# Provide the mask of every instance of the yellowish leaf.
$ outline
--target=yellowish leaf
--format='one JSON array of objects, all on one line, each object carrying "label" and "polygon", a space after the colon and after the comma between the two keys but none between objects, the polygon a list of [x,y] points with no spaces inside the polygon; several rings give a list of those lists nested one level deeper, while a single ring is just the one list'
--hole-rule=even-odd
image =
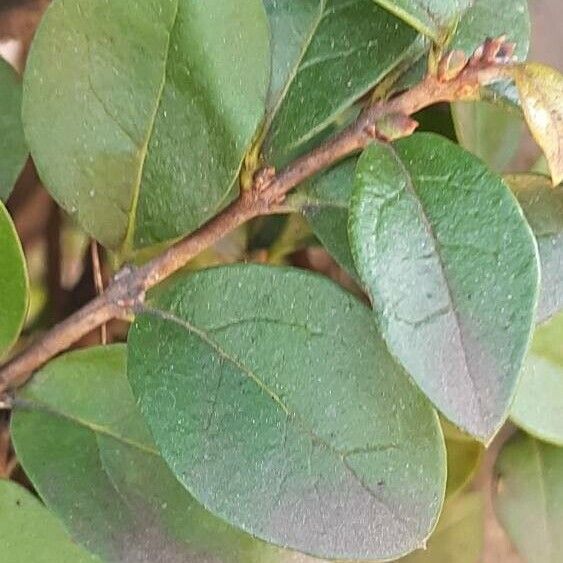
[{"label": "yellowish leaf", "polygon": [[537,63],[529,63],[515,66],[511,72],[519,91],[522,105],[529,126],[534,137],[544,152],[550,168],[553,184],[557,185],[563,181],[563,75],[551,68]]}]

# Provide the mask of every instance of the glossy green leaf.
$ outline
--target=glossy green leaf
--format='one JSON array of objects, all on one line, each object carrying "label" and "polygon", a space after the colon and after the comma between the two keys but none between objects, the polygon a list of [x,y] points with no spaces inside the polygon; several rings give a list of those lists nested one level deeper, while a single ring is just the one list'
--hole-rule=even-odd
[{"label": "glossy green leaf", "polygon": [[482,456],[484,449],[482,445],[457,429],[446,421],[442,421],[442,425],[446,442],[448,470],[448,476],[446,492],[446,497],[450,499],[458,494],[468,485],[475,474]]},{"label": "glossy green leaf", "polygon": [[438,41],[442,40],[447,34],[450,29],[454,27],[456,23],[461,16],[472,4],[474,0],[374,0],[379,4],[405,21],[420,32]]},{"label": "glossy green leaf", "polygon": [[27,312],[29,292],[27,272],[25,260],[20,242],[11,219],[4,205],[0,201],[0,360],[14,343],[20,332]]},{"label": "glossy green leaf", "polygon": [[531,349],[525,361],[521,379],[515,401],[511,410],[511,417],[513,421],[529,433],[542,440],[563,446],[563,312],[536,330]]},{"label": "glossy green leaf", "polygon": [[406,554],[422,544],[432,530],[440,510],[445,487],[445,455],[443,440],[435,412],[389,355],[375,328],[368,308],[327,279],[298,269],[240,265],[204,271],[177,281],[156,297],[136,320],[129,335],[129,377],[135,395],[162,454],[178,478],[203,505],[226,520],[262,539],[314,555],[334,559],[386,559]]},{"label": "glossy green leaf", "polygon": [[162,561],[170,562],[203,561],[217,563],[278,563],[291,560],[291,555],[255,540],[205,511],[177,481],[158,454],[144,422],[138,412],[126,378],[126,351],[124,346],[111,346],[70,353],[50,363],[21,394],[12,424],[12,433],[17,453],[27,474],[50,509],[59,516],[76,540],[106,561],[119,562]]},{"label": "glossy green leaf", "polygon": [[535,139],[544,152],[550,168],[553,184],[557,185],[563,182],[563,150],[561,146],[561,140],[563,136],[563,75],[551,68],[537,63],[529,63],[511,67],[511,74],[519,91],[521,104],[530,129]]},{"label": "glossy green leaf", "polygon": [[560,563],[563,559],[563,481],[563,449],[540,442],[529,436],[519,432],[503,449],[497,461],[496,468],[498,482],[494,503],[498,517],[516,547],[527,563]]},{"label": "glossy green leaf", "polygon": [[539,283],[539,269],[535,240],[510,190],[476,158],[444,138],[431,134],[418,134],[391,145],[375,144],[367,148],[358,162],[355,191],[351,203],[349,237],[358,272],[372,299],[376,318],[391,351],[402,363],[421,388],[448,419],[483,442],[488,442],[506,419],[533,326]]},{"label": "glossy green leaf", "polygon": [[72,541],[62,526],[37,499],[22,487],[12,482],[0,480],[0,551],[2,559],[5,563],[54,563],[93,563],[99,560],[84,551]]},{"label": "glossy green leaf", "polygon": [[556,188],[551,187],[551,182],[545,176],[530,174],[506,176],[506,180],[514,192],[535,235],[539,251],[541,266],[541,291],[537,314],[537,322],[544,322],[563,309],[563,184]]},{"label": "glossy green leaf", "polygon": [[518,150],[524,128],[523,120],[518,113],[504,107],[487,102],[452,103],[452,111],[458,139],[460,145],[480,158],[493,170],[497,172],[505,172]]},{"label": "glossy green leaf", "polygon": [[346,108],[368,91],[393,69],[409,60],[414,60],[425,46],[413,29],[369,0],[354,0],[348,3],[337,0],[264,0],[272,31],[273,69],[266,127],[268,131],[264,149],[268,162],[280,166],[302,149],[304,144],[325,128]]},{"label": "glossy green leaf", "polygon": [[261,0],[229,0],[205,2],[194,0],[121,0],[117,3],[98,0],[56,0],[46,13],[35,39],[25,74],[23,112],[26,135],[40,175],[53,196],[91,234],[108,247],[125,252],[173,238],[196,228],[225,204],[236,185],[239,168],[264,113],[270,63],[267,20]]},{"label": "glossy green leaf", "polygon": [[400,560],[401,563],[478,563],[482,551],[484,540],[484,512],[483,499],[479,493],[471,493],[447,503],[443,512],[436,530],[429,540],[426,551],[420,550]]},{"label": "glossy green leaf", "polygon": [[12,189],[27,159],[28,150],[25,142],[21,120],[21,81],[11,66],[0,57],[0,200],[6,200]]}]

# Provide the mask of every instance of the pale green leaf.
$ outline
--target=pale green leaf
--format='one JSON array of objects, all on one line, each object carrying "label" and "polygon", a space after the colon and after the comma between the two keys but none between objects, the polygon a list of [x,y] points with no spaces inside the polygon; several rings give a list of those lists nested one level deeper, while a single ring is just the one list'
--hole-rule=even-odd
[{"label": "pale green leaf", "polygon": [[4,205],[0,201],[0,359],[6,354],[15,342],[22,328],[28,306],[29,296],[29,285],[25,260],[19,239],[11,219]]},{"label": "pale green leaf", "polygon": [[15,483],[0,479],[0,551],[2,560],[6,563],[96,563],[98,559],[84,551],[73,542],[58,520],[33,496],[26,490]]},{"label": "pale green leaf", "polygon": [[479,493],[471,493],[455,499],[447,503],[441,516],[437,528],[430,539],[426,550],[420,550],[398,561],[402,563],[478,563],[482,551],[484,542],[484,505],[482,497]]},{"label": "pale green leaf", "polygon": [[540,442],[520,432],[505,445],[497,461],[496,467],[497,477],[497,488],[494,502],[497,515],[517,549],[527,563],[560,563],[563,559],[563,467],[563,449]]},{"label": "pale green leaf", "polygon": [[461,432],[447,421],[443,420],[442,425],[446,442],[448,469],[448,476],[446,492],[447,499],[451,499],[456,496],[467,487],[471,480],[474,476],[481,460],[484,449],[482,445],[474,440],[469,436]]},{"label": "pale green leaf", "polygon": [[242,160],[264,115],[270,60],[267,20],[261,0],[224,0],[220,2],[201,2],[197,0],[121,0],[117,3],[98,0],[56,0],[46,13],[35,38],[25,73],[23,111],[25,132],[40,176],[53,196],[92,235],[107,246],[125,253],[185,234],[216,213],[238,189],[237,178]]},{"label": "pale green leaf", "polygon": [[339,0],[264,0],[272,32],[273,67],[266,128],[267,132],[264,149],[267,161],[279,167],[304,149],[304,145],[336,119],[338,115],[397,67],[417,58],[425,47],[415,31],[391,14],[379,7],[371,0],[356,0],[343,2]]},{"label": "pale green leaf", "polygon": [[505,172],[518,150],[524,127],[523,121],[520,115],[515,111],[499,105],[495,105],[489,102],[452,103],[452,111],[458,140],[460,145],[480,158],[493,170],[497,172]]},{"label": "pale green leaf", "polygon": [[406,554],[422,544],[435,525],[445,490],[445,451],[437,417],[426,400],[394,362],[374,327],[369,309],[327,279],[301,270],[250,265],[240,265],[203,271],[176,281],[148,303],[148,309],[137,317],[129,336],[129,376],[134,393],[162,454],[178,478],[205,507],[231,523],[267,541],[328,559],[387,559]]},{"label": "pale green leaf", "polygon": [[28,150],[25,142],[21,120],[21,82],[13,68],[0,57],[0,200],[6,200],[12,189],[27,159]]},{"label": "pale green leaf", "polygon": [[391,351],[444,415],[458,426],[485,443],[491,439],[506,419],[533,327],[539,286],[539,267],[535,240],[510,190],[475,157],[444,138],[431,134],[419,134],[390,145],[376,144],[367,148],[358,162],[355,190],[350,210],[349,237],[357,269],[372,300],[376,319]]},{"label": "pale green leaf", "polygon": [[541,324],[563,309],[563,185],[553,189],[548,177],[532,174],[509,175],[505,179],[515,194],[533,231],[537,241],[541,265],[541,290],[536,319]]},{"label": "pale green leaf", "polygon": [[563,315],[561,312],[558,316],[536,330],[531,349],[526,359],[516,397],[511,410],[511,417],[514,422],[529,433],[542,440],[563,446]]},{"label": "pale green leaf", "polygon": [[[126,378],[126,351],[124,346],[111,346],[70,353],[52,362],[38,374],[19,396],[12,426],[12,433],[19,460],[48,507],[60,518],[76,540],[108,562],[145,562],[149,561],[235,563],[280,563],[292,560],[293,555],[257,541],[213,516],[201,507],[176,480],[158,453],[143,420],[138,412]],[[164,396],[161,408],[168,408],[169,401]]]}]

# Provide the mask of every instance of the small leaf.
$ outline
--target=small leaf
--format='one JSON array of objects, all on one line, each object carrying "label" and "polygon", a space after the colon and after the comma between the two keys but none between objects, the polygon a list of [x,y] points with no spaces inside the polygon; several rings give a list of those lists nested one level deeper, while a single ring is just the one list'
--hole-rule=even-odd
[{"label": "small leaf", "polygon": [[563,449],[540,442],[520,432],[509,441],[500,454],[496,464],[497,480],[497,489],[494,501],[496,512],[502,524],[519,552],[528,563],[560,563],[563,559],[563,488]]},{"label": "small leaf", "polygon": [[553,184],[557,185],[563,181],[563,76],[552,68],[536,63],[529,63],[511,67],[511,74],[514,79],[520,95],[521,104],[527,121],[533,135],[539,145],[542,149],[549,163]]},{"label": "small leaf", "polygon": [[193,230],[223,207],[238,189],[237,178],[245,154],[263,117],[270,65],[267,20],[261,0],[227,0],[203,3],[196,0],[122,0],[115,2],[84,0],[56,0],[46,13],[36,34],[25,74],[23,112],[26,135],[39,172],[48,189],[63,208],[75,216],[84,228],[103,244],[126,255],[137,249],[172,239]]},{"label": "small leaf", "polygon": [[352,193],[355,167],[358,159],[353,157],[314,177],[293,196],[289,196],[288,202],[305,215],[315,234],[327,250],[348,273],[357,279],[357,275],[350,248],[347,229],[349,202]]},{"label": "small leaf", "polygon": [[422,544],[435,525],[445,489],[445,452],[436,414],[394,362],[374,328],[369,310],[329,280],[297,269],[242,265],[203,271],[177,281],[162,292],[136,320],[129,335],[129,376],[133,391],[164,458],[177,477],[204,506],[227,521],[267,541],[330,559],[386,559],[406,554]]},{"label": "small leaf", "polygon": [[12,482],[0,480],[0,547],[3,561],[7,563],[54,563],[91,563],[100,562],[96,557],[90,555],[74,544],[62,526],[35,497],[22,487]]},{"label": "small leaf", "polygon": [[351,2],[336,0],[264,0],[272,32],[273,67],[266,127],[267,131],[264,149],[267,161],[279,167],[301,151],[306,143],[336,119],[338,115],[400,65],[414,61],[426,47],[414,30],[391,14],[374,4],[373,0],[355,0]]},{"label": "small leaf", "polygon": [[521,116],[516,111],[487,102],[452,103],[452,111],[458,139],[460,145],[480,158],[493,170],[497,172],[505,172],[518,150],[524,127]]},{"label": "small leaf", "polygon": [[563,446],[563,314],[560,314],[548,323],[540,327],[536,331],[531,349],[526,359],[516,397],[511,410],[511,418],[519,426],[534,436],[542,440]]},{"label": "small leaf", "polygon": [[541,265],[541,291],[536,320],[540,323],[544,322],[559,312],[563,310],[563,185],[552,189],[549,179],[543,176],[531,174],[509,175],[505,179],[515,194],[533,231],[537,241]]},{"label": "small leaf", "polygon": [[28,156],[28,150],[25,142],[21,120],[21,81],[11,66],[0,57],[0,200],[6,200],[20,174]]},{"label": "small leaf", "polygon": [[446,139],[432,134],[418,134],[389,146],[379,144],[368,147],[358,162],[355,192],[352,199],[349,223],[350,242],[357,269],[371,297],[377,321],[391,350],[427,395],[448,419],[483,442],[488,442],[506,419],[514,394],[520,368],[532,331],[539,285],[539,271],[535,241],[512,195],[504,183],[477,159]]},{"label": "small leaf", "polygon": [[6,354],[15,342],[22,328],[27,310],[29,297],[29,290],[26,263],[20,242],[11,219],[4,205],[0,201],[0,346],[0,359]]},{"label": "small leaf", "polygon": [[472,4],[474,0],[374,0],[379,4],[402,19],[418,31],[428,36],[437,41],[442,40],[449,30],[453,27],[459,18]]},{"label": "small leaf", "polygon": [[144,422],[138,413],[126,377],[126,351],[124,346],[111,346],[70,353],[50,363],[19,396],[12,424],[12,433],[18,457],[31,480],[48,506],[64,523],[75,539],[106,561],[119,562],[164,561],[169,562],[208,561],[216,563],[282,563],[290,555],[255,540],[208,513],[179,484],[158,454]]},{"label": "small leaf", "polygon": [[479,560],[483,547],[484,539],[484,504],[481,495],[477,493],[471,493],[463,496],[447,503],[439,521],[437,528],[430,539],[426,550],[420,550],[398,561],[402,563],[475,563]]},{"label": "small leaf", "polygon": [[442,421],[442,425],[446,441],[446,445],[448,465],[448,476],[446,492],[446,498],[449,500],[456,496],[468,485],[475,474],[482,456],[484,449],[482,445],[458,430],[446,421]]}]

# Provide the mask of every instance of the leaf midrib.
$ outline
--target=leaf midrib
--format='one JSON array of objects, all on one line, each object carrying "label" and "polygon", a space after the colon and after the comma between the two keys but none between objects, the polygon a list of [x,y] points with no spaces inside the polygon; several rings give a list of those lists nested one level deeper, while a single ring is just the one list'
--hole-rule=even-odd
[{"label": "leaf midrib", "polygon": [[16,410],[18,406],[21,411],[29,410],[34,411],[42,411],[56,417],[61,418],[87,429],[91,431],[96,435],[103,435],[111,438],[124,444],[135,448],[143,452],[160,457],[159,452],[154,448],[127,438],[110,430],[106,427],[91,422],[83,418],[60,411],[48,403],[34,397],[33,398],[24,400],[18,399],[16,402]]},{"label": "leaf midrib", "polygon": [[162,100],[164,89],[165,88],[171,49],[171,38],[178,19],[180,0],[176,0],[175,9],[168,36],[163,64],[163,69],[162,78],[156,98],[155,108],[152,114],[146,136],[140,150],[140,161],[138,169],[138,174],[133,188],[132,201],[128,224],[124,241],[122,245],[121,254],[122,258],[127,257],[133,249],[135,233],[142,181],[143,177],[145,164],[151,139],[153,135]]},{"label": "leaf midrib", "polygon": [[457,331],[464,365],[480,413],[483,420],[487,420],[487,410],[483,404],[481,396],[476,383],[473,378],[465,347],[463,332],[461,326],[461,322],[447,274],[441,251],[442,246],[436,234],[422,202],[415,189],[412,176],[404,163],[397,153],[394,148],[390,147],[390,151],[396,161],[398,166],[403,173],[406,181],[406,188],[414,199],[418,202],[421,217],[428,234],[435,245],[435,255],[437,259],[447,292],[450,309],[453,314]]},{"label": "leaf midrib", "polygon": [[280,397],[265,384],[254,372],[228,353],[215,341],[209,335],[206,331],[171,313],[157,309],[145,307],[142,312],[149,316],[153,316],[161,320],[173,323],[198,337],[226,360],[232,364],[250,379],[280,408],[287,418],[287,421],[299,421],[299,429],[309,436],[313,443],[319,444],[336,457],[343,465],[345,469],[367,494],[371,497],[391,515],[393,519],[401,525],[405,531],[417,533],[416,528],[412,531],[408,524],[409,519],[396,513],[394,509],[385,501],[367,484],[350,464],[347,458],[352,455],[363,453],[370,453],[400,448],[395,443],[383,444],[363,449],[355,449],[348,451],[339,451],[309,428],[298,413],[291,411],[283,402]]},{"label": "leaf midrib", "polygon": [[293,67],[283,88],[279,94],[276,102],[266,118],[264,127],[264,131],[268,132],[284,101],[299,72],[300,67],[321,23],[325,16],[327,0],[319,0],[319,8],[318,15],[312,23],[310,30],[305,39],[299,55],[296,59]]}]

